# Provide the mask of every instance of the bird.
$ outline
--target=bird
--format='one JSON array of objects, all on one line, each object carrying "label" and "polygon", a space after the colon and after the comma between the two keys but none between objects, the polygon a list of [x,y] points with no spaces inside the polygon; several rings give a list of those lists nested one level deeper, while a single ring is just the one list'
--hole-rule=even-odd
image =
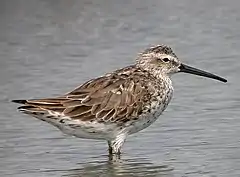
[{"label": "bird", "polygon": [[107,141],[108,145],[108,152],[110,156],[121,154],[121,149],[127,137],[146,128],[156,121],[167,107],[173,95],[173,87],[171,77],[173,74],[182,72],[210,78],[223,82],[228,82],[223,78],[205,71],[192,67],[181,62],[170,46],[162,44],[150,47],[144,50],[136,56],[136,60],[134,64],[125,67],[105,74],[105,75],[92,79],[84,83],[72,91],[62,95],[54,97],[48,97],[40,99],[11,100],[22,105],[18,107],[19,111],[51,124],[59,129],[66,134],[80,138],[91,139],[95,139]]}]

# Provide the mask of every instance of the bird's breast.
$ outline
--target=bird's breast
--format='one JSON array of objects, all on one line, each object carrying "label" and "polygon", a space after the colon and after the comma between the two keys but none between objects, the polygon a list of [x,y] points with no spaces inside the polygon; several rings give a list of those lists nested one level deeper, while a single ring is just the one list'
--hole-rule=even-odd
[{"label": "bird's breast", "polygon": [[169,87],[165,87],[163,90],[162,86],[158,87],[155,87],[155,92],[152,92],[152,93],[149,100],[146,102],[145,103],[144,108],[142,113],[136,121],[129,121],[126,126],[130,128],[129,134],[135,133],[142,130],[146,128],[156,121],[162,113],[165,110],[171,99],[173,94],[173,89],[171,85]]}]

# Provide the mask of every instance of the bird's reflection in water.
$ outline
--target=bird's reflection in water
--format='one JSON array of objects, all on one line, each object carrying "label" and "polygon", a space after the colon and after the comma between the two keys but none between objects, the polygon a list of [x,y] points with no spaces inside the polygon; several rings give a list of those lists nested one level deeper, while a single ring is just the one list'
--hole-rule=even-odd
[{"label": "bird's reflection in water", "polygon": [[174,169],[166,165],[157,165],[152,163],[147,159],[143,158],[116,159],[112,159],[105,160],[99,161],[101,160],[96,160],[91,162],[82,164],[77,164],[82,166],[82,168],[69,170],[62,176],[75,177],[82,177],[86,176],[91,177],[99,176],[104,177],[113,177],[117,176],[126,177],[148,177],[152,176],[169,177],[173,177],[172,170]]}]

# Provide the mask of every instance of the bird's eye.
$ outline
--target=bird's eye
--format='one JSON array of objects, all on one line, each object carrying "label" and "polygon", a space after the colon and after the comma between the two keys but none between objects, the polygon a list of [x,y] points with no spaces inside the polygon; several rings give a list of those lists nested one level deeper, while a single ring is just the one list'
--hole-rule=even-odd
[{"label": "bird's eye", "polygon": [[162,60],[165,62],[169,62],[171,60],[168,58],[163,58]]}]

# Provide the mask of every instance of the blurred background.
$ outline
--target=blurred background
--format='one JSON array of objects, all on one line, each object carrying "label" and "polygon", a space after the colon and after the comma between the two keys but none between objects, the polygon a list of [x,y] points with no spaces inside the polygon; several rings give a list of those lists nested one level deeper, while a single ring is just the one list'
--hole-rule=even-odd
[{"label": "blurred background", "polygon": [[[0,176],[21,176],[25,177],[54,176],[164,176],[194,177],[198,176],[211,177],[240,177],[240,122],[239,115],[240,99],[239,95],[240,89],[239,77],[240,73],[240,30],[240,1],[236,0],[204,0],[200,1],[184,0],[180,1],[176,0],[131,0],[101,0],[97,1],[89,0],[0,0],[0,155]],[[173,76],[175,91],[174,98],[165,112],[154,124],[147,129],[128,138],[123,149],[122,161],[114,162],[108,161],[106,142],[79,139],[65,135],[52,126],[26,115],[17,112],[16,105],[10,102],[11,99],[32,98],[39,98],[59,95],[69,91],[87,80],[111,71],[134,63],[137,54],[146,48],[157,44],[165,44],[170,45],[181,60],[190,65],[215,73],[228,79],[226,84],[220,82],[191,75],[179,74]]]}]

